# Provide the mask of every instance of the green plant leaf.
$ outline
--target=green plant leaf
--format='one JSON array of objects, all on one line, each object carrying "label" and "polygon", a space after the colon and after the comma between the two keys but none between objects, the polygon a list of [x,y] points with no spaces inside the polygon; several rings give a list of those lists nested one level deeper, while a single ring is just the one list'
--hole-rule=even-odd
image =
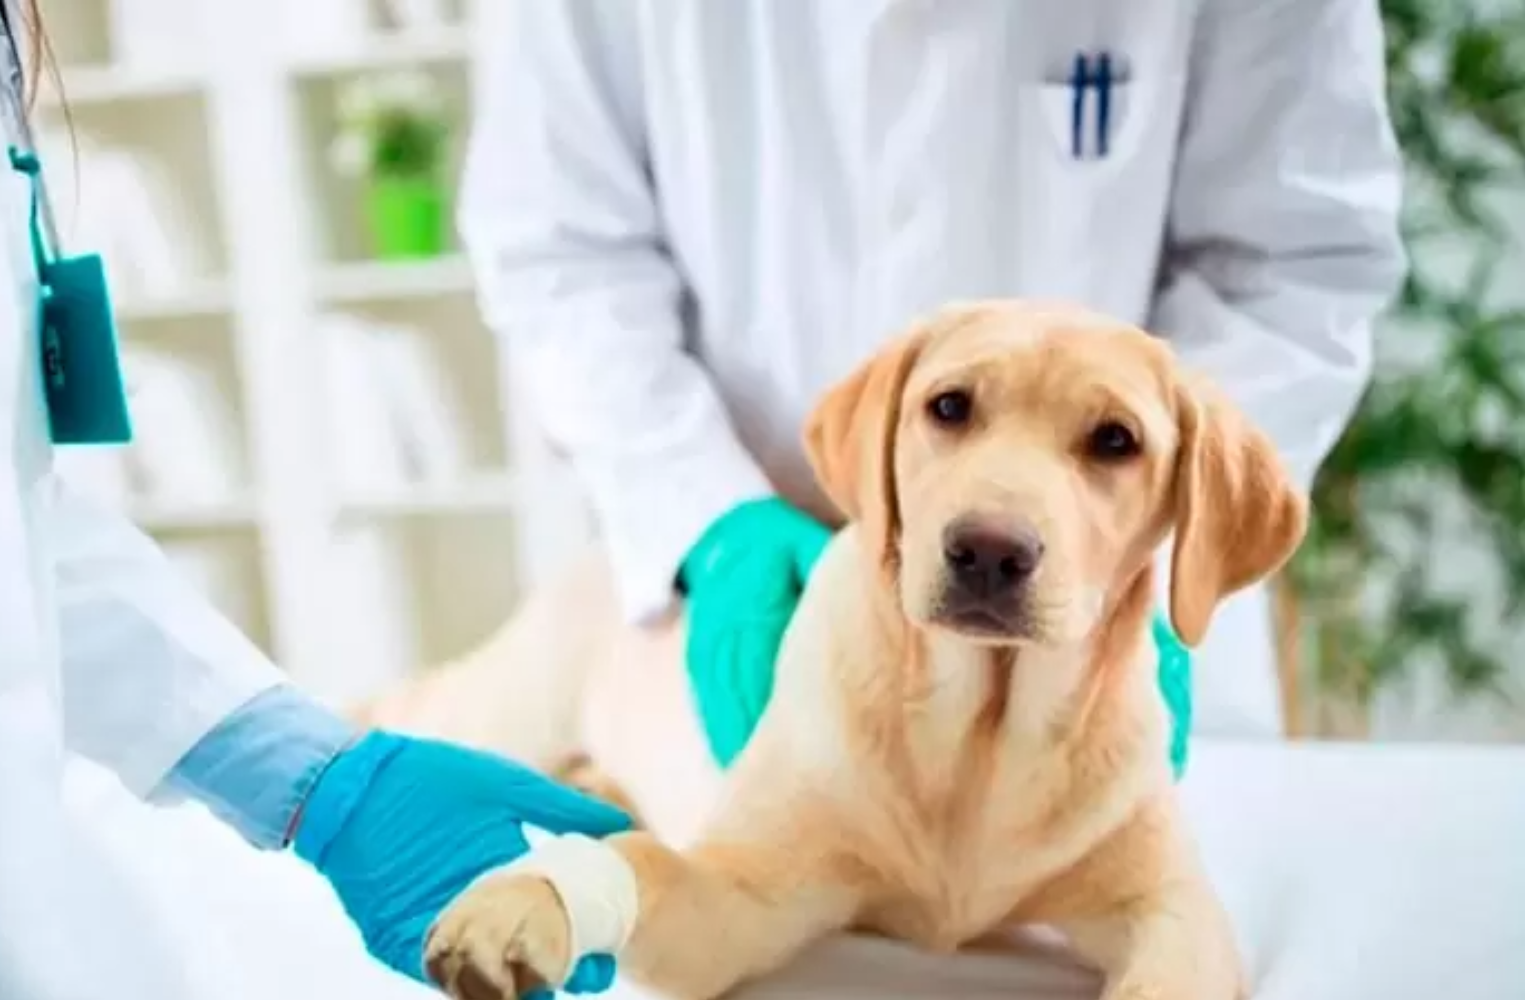
[{"label": "green plant leaf", "polygon": [[[416,95],[402,96],[390,75],[383,73],[361,77],[352,82],[352,88],[341,94],[341,130],[347,138],[358,138],[367,152],[366,172],[376,177],[443,179],[452,133],[449,121],[433,110],[429,102],[420,103]],[[412,73],[407,82],[418,83],[422,78]]]}]

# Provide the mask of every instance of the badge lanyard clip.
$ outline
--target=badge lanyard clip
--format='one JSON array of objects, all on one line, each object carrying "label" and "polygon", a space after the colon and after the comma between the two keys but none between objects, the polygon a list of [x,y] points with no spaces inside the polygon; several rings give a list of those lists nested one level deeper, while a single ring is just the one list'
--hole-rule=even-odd
[{"label": "badge lanyard clip", "polygon": [[118,349],[118,338],[103,260],[98,254],[66,255],[59,253],[48,208],[40,161],[35,153],[12,146],[9,151],[10,166],[30,179],[31,193],[28,227],[38,284],[38,322],[40,334],[44,392],[54,444],[127,444],[133,439]]}]

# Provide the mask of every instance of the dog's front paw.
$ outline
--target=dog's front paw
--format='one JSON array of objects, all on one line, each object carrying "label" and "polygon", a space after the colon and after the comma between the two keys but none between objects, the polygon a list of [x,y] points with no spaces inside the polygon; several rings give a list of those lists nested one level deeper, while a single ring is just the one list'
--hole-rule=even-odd
[{"label": "dog's front paw", "polygon": [[483,878],[449,906],[433,926],[425,942],[424,954],[427,974],[456,1000],[513,1000],[532,991],[546,991],[559,987],[567,977],[571,960],[572,938],[568,915],[556,890],[544,877],[526,872],[506,871]]}]

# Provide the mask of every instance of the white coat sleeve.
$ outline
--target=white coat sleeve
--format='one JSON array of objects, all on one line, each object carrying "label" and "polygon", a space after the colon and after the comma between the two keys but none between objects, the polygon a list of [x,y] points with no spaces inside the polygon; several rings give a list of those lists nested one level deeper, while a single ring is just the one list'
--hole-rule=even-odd
[{"label": "white coat sleeve", "polygon": [[1197,39],[1167,237],[1163,286],[1153,314],[1154,328],[1172,341],[1184,362],[1213,377],[1277,445],[1299,485],[1308,490],[1321,462],[1345,428],[1371,376],[1373,320],[1399,290],[1406,263],[1398,229],[1402,165],[1386,109],[1382,29],[1376,0],[1206,0]]},{"label": "white coat sleeve", "polygon": [[469,141],[458,224],[476,273],[484,320],[503,340],[528,412],[572,463],[592,502],[610,555],[623,608],[631,620],[647,619],[670,604],[679,563],[706,528],[732,505],[773,492],[767,479],[739,442],[711,379],[684,347],[680,274],[663,247],[660,215],[644,156],[643,100],[636,5],[587,0],[511,0],[495,7],[484,60],[488,77]]},{"label": "white coat sleeve", "polygon": [[285,677],[246,637],[181,578],[155,544],[126,519],[87,501],[54,476],[47,503],[41,505],[44,533],[53,558],[58,617],[65,737],[68,748],[114,771],[133,793],[146,798],[178,761],[222,721]]}]

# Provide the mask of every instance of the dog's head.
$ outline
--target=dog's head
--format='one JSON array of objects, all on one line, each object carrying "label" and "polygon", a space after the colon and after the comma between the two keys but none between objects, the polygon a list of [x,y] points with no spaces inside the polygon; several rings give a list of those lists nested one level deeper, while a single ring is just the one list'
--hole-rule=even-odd
[{"label": "dog's head", "polygon": [[984,643],[1062,646],[1082,641],[1150,562],[1154,551],[1174,531],[1170,610],[1176,632],[1191,646],[1201,642],[1218,602],[1279,568],[1302,540],[1307,503],[1290,482],[1270,442],[1213,388],[1179,370],[1167,345],[1142,331],[1077,309],[1011,302],[949,307],[897,340],[827,394],[808,421],[806,442],[819,482],[847,518],[857,523],[896,587],[905,616],[919,626],[946,629]]}]

